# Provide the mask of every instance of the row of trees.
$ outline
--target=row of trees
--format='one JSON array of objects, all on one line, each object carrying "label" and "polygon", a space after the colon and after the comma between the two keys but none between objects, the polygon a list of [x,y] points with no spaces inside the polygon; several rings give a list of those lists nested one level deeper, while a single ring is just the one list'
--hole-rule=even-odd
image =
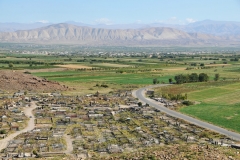
[{"label": "row of trees", "polygon": [[5,64],[30,64],[35,65],[35,64],[39,65],[43,65],[47,64],[52,65],[62,65],[65,63],[61,62],[52,62],[50,63],[38,61],[24,61],[10,60],[0,60],[0,63]]},{"label": "row of trees", "polygon": [[[186,75],[182,74],[176,75],[174,78],[176,82],[176,84],[190,83],[197,82],[207,82],[209,80],[209,76],[205,73],[201,73],[198,75],[197,73],[193,73],[191,74],[184,74]],[[218,72],[214,77],[214,81],[218,81],[220,78],[220,76]],[[160,83],[158,79],[156,78],[153,79],[153,84],[158,84]],[[169,83],[171,84],[173,83],[173,79],[171,78],[169,78]],[[164,83],[163,81],[162,83]]]},{"label": "row of trees", "polygon": [[187,75],[180,74],[175,76],[174,78],[177,84],[187,83],[198,82],[207,82],[209,80],[209,76],[208,75],[204,73],[200,73],[199,76],[197,73],[193,73],[191,74],[185,74]]}]

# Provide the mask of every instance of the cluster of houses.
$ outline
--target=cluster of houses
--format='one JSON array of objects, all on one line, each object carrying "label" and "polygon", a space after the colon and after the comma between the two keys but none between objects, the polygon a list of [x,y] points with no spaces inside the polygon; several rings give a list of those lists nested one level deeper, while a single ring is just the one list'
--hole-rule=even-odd
[{"label": "cluster of houses", "polygon": [[[207,137],[203,134],[205,130],[196,126],[192,125],[163,113],[156,109],[145,104],[139,105],[138,100],[131,96],[131,91],[125,90],[120,90],[107,95],[103,95],[98,92],[94,94],[82,96],[63,96],[60,94],[43,95],[33,96],[19,95],[1,107],[1,125],[6,124],[11,127],[7,130],[21,130],[22,127],[14,128],[14,122],[24,121],[28,118],[23,116],[22,109],[28,106],[30,101],[35,101],[38,107],[33,111],[34,115],[35,128],[32,130],[19,135],[9,142],[7,148],[0,153],[0,158],[5,159],[11,157],[35,157],[40,155],[44,157],[59,155],[69,154],[68,148],[72,148],[70,153],[77,158],[81,159],[90,158],[97,155],[102,156],[107,156],[116,153],[129,152],[136,151],[136,149],[160,145],[165,145],[182,142],[189,143],[203,143],[227,146],[236,145],[234,141],[223,136],[213,135]],[[66,136],[70,136],[71,142],[70,147],[67,141]],[[6,119],[13,117],[10,121]]]}]

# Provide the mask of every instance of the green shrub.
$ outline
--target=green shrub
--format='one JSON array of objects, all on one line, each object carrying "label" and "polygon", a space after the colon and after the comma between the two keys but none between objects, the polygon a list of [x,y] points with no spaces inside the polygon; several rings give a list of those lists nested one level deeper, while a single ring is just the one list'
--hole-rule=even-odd
[{"label": "green shrub", "polygon": [[6,130],[0,130],[0,134],[6,134]]},{"label": "green shrub", "polygon": [[194,103],[190,101],[183,101],[182,104],[189,106],[189,105],[193,105]]}]

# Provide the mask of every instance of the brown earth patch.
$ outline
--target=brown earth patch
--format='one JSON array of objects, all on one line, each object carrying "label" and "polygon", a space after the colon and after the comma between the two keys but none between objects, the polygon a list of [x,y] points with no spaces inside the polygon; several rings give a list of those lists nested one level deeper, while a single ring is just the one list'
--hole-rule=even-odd
[{"label": "brown earth patch", "polygon": [[30,75],[32,74],[27,74],[17,71],[5,71],[1,70],[0,73],[0,88],[1,90],[14,91],[19,90],[38,91],[47,91],[45,92],[54,91],[60,91],[67,90],[68,88],[68,87],[60,85],[58,82],[54,82],[34,76]]},{"label": "brown earth patch", "polygon": [[232,64],[210,64],[208,65],[204,65],[207,66],[228,66]]},{"label": "brown earth patch", "polygon": [[81,65],[76,65],[71,64],[67,65],[57,65],[55,66],[67,68],[78,69],[84,69],[84,68],[88,69],[92,68],[92,67]]},{"label": "brown earth patch", "polygon": [[27,72],[25,71],[33,73],[40,72],[51,72],[62,71],[69,70],[66,68],[51,68],[47,69],[40,69],[28,70],[26,69],[21,71],[23,72]]},{"label": "brown earth patch", "polygon": [[102,66],[113,67],[128,67],[131,65],[120,64],[106,63],[95,63],[94,65],[98,66]]},{"label": "brown earth patch", "polygon": [[167,68],[169,69],[164,69],[162,70],[171,71],[182,71],[187,69],[185,68]]},{"label": "brown earth patch", "polygon": [[228,116],[230,117],[224,117],[229,120],[233,118],[233,116]]}]

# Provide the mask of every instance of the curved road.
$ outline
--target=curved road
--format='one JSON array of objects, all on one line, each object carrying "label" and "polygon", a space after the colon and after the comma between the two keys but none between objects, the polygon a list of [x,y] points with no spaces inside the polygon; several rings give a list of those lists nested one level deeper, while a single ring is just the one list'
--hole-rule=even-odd
[{"label": "curved road", "polygon": [[170,85],[168,84],[158,84],[160,85],[155,85],[142,88],[137,90],[133,92],[133,96],[137,98],[141,101],[147,103],[151,106],[156,108],[163,112],[164,112],[172,116],[177,118],[182,119],[188,122],[196,125],[216,132],[224,135],[235,140],[240,140],[240,134],[230,131],[214,125],[191,117],[180,113],[169,109],[163,106],[156,103],[157,102],[153,100],[145,97],[145,90],[148,89]]},{"label": "curved road", "polygon": [[5,148],[7,147],[8,143],[8,141],[12,140],[17,136],[20,134],[28,131],[34,129],[35,124],[34,123],[34,115],[32,114],[32,110],[33,110],[38,107],[37,106],[35,103],[36,102],[31,102],[31,107],[26,107],[24,110],[25,115],[28,117],[32,116],[29,121],[27,127],[22,130],[21,130],[9,135],[5,138],[1,140],[0,141],[0,151]]}]

